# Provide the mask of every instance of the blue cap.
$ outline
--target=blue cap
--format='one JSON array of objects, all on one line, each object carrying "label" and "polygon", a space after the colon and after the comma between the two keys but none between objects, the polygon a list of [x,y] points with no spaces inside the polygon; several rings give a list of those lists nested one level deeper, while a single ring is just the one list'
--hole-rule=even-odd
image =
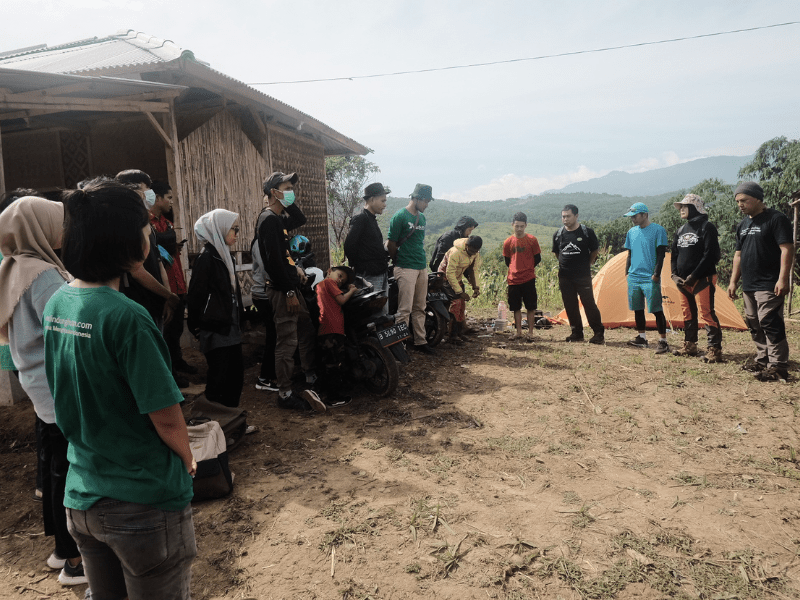
[{"label": "blue cap", "polygon": [[629,211],[622,216],[631,217],[637,214],[644,213],[649,213],[648,207],[643,203],[637,202],[630,207]]}]

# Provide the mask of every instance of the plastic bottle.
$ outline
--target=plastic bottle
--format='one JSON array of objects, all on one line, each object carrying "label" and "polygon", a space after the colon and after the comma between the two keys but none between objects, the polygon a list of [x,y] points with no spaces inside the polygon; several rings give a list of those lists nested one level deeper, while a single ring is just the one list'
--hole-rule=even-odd
[{"label": "plastic bottle", "polygon": [[505,321],[507,321],[507,307],[505,302],[501,300],[498,304],[498,319]]}]

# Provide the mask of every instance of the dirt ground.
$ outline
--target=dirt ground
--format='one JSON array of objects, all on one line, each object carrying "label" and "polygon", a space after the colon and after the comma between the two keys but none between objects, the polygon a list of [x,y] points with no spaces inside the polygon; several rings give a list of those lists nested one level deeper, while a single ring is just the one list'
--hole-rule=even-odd
[{"label": "dirt ground", "polygon": [[[275,394],[255,391],[259,344],[246,345],[247,368],[242,404],[257,429],[230,457],[237,487],[230,497],[193,506],[199,554],[192,571],[194,599],[377,599],[692,598],[800,598],[800,472],[797,461],[800,383],[758,383],[739,366],[753,351],[748,334],[725,332],[725,364],[707,365],[698,360],[656,355],[649,351],[624,346],[631,330],[608,330],[606,346],[565,344],[566,326],[540,331],[534,343],[510,342],[506,335],[483,332],[461,349],[442,345],[434,358],[416,355],[401,375],[401,387],[393,398],[379,399],[360,392],[351,404],[321,415],[288,413],[275,407]],[[40,505],[32,500],[35,462],[32,407],[28,403],[0,410],[0,598],[82,598],[85,587],[62,588],[43,564],[53,547],[41,532]],[[800,356],[800,325],[790,323],[791,355]],[[204,368],[202,355],[189,350],[189,361]],[[677,347],[681,333],[669,338]]]}]

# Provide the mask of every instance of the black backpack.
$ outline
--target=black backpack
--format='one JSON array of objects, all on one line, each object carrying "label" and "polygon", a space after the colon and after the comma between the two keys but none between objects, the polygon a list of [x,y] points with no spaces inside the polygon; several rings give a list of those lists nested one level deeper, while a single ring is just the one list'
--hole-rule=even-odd
[{"label": "black backpack", "polygon": [[[557,249],[560,253],[560,242],[561,236],[566,227],[562,226],[556,233],[554,239],[554,249]],[[580,227],[584,236],[584,237],[588,238],[588,228],[581,222]]]}]

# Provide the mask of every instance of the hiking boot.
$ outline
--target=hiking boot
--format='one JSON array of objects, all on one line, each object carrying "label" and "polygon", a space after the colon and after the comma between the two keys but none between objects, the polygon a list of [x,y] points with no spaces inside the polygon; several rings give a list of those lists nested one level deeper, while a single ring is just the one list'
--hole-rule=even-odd
[{"label": "hiking boot", "polygon": [[315,391],[310,389],[305,389],[300,394],[305,401],[309,404],[314,411],[319,412],[326,412],[326,405]]},{"label": "hiking boot", "polygon": [[601,345],[605,344],[604,333],[596,333],[589,339],[589,343],[592,344]]},{"label": "hiking boot", "polygon": [[255,389],[265,391],[279,391],[279,388],[277,382],[273,380],[269,380],[259,377],[255,385]]},{"label": "hiking boot", "polygon": [[627,342],[627,345],[640,348],[648,348],[649,346],[648,341],[640,336],[637,336]]},{"label": "hiking boot", "polygon": [[717,348],[708,346],[705,356],[701,359],[706,363],[722,363],[722,353],[721,348]]},{"label": "hiking boot", "polygon": [[756,379],[763,382],[774,381],[784,381],[788,379],[788,370],[769,365],[762,371],[754,375]]},{"label": "hiking boot", "polygon": [[570,343],[576,342],[581,343],[585,341],[584,337],[583,335],[577,336],[574,333],[569,336],[565,338],[565,342]]},{"label": "hiking boot", "polygon": [[763,371],[767,368],[767,364],[756,361],[752,361],[749,359],[741,366],[741,370],[752,373],[759,373]]},{"label": "hiking boot", "polygon": [[82,561],[75,566],[71,566],[69,562],[65,562],[64,566],[58,578],[59,583],[65,586],[70,586],[86,584],[89,583],[85,575]]},{"label": "hiking boot", "polygon": [[657,344],[655,352],[656,355],[664,354],[669,352],[669,347],[668,342],[664,339],[660,339]]},{"label": "hiking boot", "polygon": [[697,356],[699,352],[696,342],[684,341],[682,348],[674,350],[673,353],[676,356]]}]

